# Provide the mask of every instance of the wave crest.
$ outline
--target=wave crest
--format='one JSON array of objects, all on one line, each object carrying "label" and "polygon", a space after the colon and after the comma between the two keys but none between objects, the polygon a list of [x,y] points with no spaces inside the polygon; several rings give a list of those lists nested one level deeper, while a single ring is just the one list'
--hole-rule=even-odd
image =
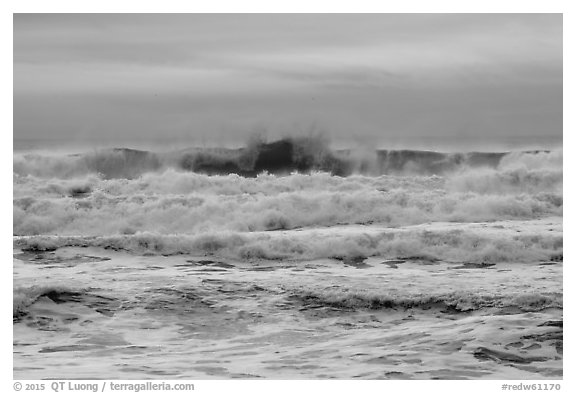
[{"label": "wave crest", "polygon": [[44,156],[37,154],[29,154],[14,156],[14,172],[19,175],[31,175],[41,177],[69,178],[91,174],[97,174],[106,179],[122,178],[133,179],[147,173],[173,169],[213,175],[236,174],[245,177],[254,177],[264,172],[282,175],[294,172],[307,173],[319,171],[339,176],[362,174],[371,176],[388,175],[416,175],[425,176],[451,174],[465,169],[484,168],[493,169],[518,165],[533,167],[546,162],[548,166],[556,166],[562,159],[561,153],[544,151],[528,152],[480,152],[448,153],[413,150],[361,150],[347,149],[333,150],[326,139],[319,136],[305,137],[290,137],[269,143],[256,139],[252,141],[245,147],[236,149],[216,148],[193,148],[165,153],[160,153],[124,148],[116,148],[66,156]]},{"label": "wave crest", "polygon": [[45,236],[17,237],[14,241],[14,247],[39,251],[71,246],[87,247],[92,246],[144,254],[152,253],[165,255],[182,254],[209,256],[218,256],[231,259],[310,260],[326,258],[343,259],[378,257],[386,259],[415,258],[460,262],[523,262],[556,260],[563,251],[562,233],[538,234],[519,234],[514,230],[495,225],[484,235],[485,228],[443,229],[368,228],[355,226],[297,231],[260,232],[256,233],[217,232],[194,235],[163,235],[155,233],[141,233],[133,235],[122,235],[89,237],[81,236]]},{"label": "wave crest", "polygon": [[405,310],[410,309],[441,309],[454,312],[468,312],[488,308],[517,308],[524,312],[534,312],[549,308],[563,308],[562,294],[554,293],[545,294],[533,293],[520,293],[514,296],[500,296],[487,294],[469,293],[464,291],[433,295],[419,294],[407,295],[379,294],[358,292],[348,293],[332,290],[301,291],[291,296],[291,300],[296,300],[307,306],[311,305],[353,310],[362,309],[380,310],[387,309]]}]

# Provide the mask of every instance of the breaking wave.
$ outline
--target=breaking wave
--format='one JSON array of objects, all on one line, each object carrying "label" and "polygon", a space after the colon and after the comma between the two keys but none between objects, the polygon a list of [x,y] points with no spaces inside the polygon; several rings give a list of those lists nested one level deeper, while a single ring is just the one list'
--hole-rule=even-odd
[{"label": "breaking wave", "polygon": [[550,151],[536,151],[516,153],[498,152],[472,152],[452,153],[412,150],[385,150],[361,151],[350,149],[333,150],[322,137],[291,137],[268,143],[255,139],[245,147],[236,149],[216,148],[192,148],[164,153],[160,153],[124,148],[105,149],[82,154],[64,155],[18,154],[14,160],[14,174],[54,178],[70,178],[94,174],[106,179],[121,178],[132,179],[147,173],[172,169],[212,175],[236,174],[245,177],[254,177],[263,172],[278,174],[324,172],[339,176],[349,176],[353,174],[362,174],[371,176],[388,175],[441,175],[473,168],[497,169],[501,164],[508,165],[512,162],[540,162],[549,158]]},{"label": "breaking wave", "polygon": [[44,251],[70,246],[87,247],[91,246],[117,250],[124,250],[139,254],[152,254],[163,255],[186,254],[250,260],[264,259],[273,260],[307,260],[323,258],[332,258],[341,260],[374,257],[386,259],[418,259],[463,262],[519,262],[561,260],[563,245],[562,234],[533,235],[494,231],[490,234],[483,234],[468,230],[373,229],[368,233],[357,227],[352,228],[299,231],[283,231],[271,233],[248,233],[226,232],[191,235],[162,235],[151,233],[92,237],[76,236],[36,236],[15,238],[14,245],[25,250]]},{"label": "breaking wave", "polygon": [[[483,293],[460,291],[432,294],[402,293],[386,293],[382,291],[351,290],[344,288],[335,289],[327,288],[307,289],[285,288],[288,294],[285,298],[284,304],[289,304],[298,309],[325,307],[340,310],[395,310],[402,311],[413,309],[453,312],[469,312],[484,309],[502,309],[503,313],[534,312],[550,308],[563,308],[562,293],[539,293],[522,292],[505,296],[495,293]],[[115,313],[139,307],[151,310],[160,309],[164,312],[171,311],[178,313],[196,311],[203,306],[213,305],[213,293],[208,289],[167,287],[148,289],[145,296],[137,296],[128,301],[99,295],[88,289],[73,289],[60,286],[32,286],[15,288],[13,294],[13,318],[15,322],[34,316],[30,309],[32,305],[43,299],[49,300],[51,304],[75,303],[81,304],[107,316],[111,316]],[[240,288],[247,294],[267,290],[258,285],[244,285]]]},{"label": "breaking wave", "polygon": [[57,302],[63,297],[76,297],[82,294],[82,291],[73,290],[62,286],[33,286],[31,287],[23,287],[15,288],[13,292],[13,318],[16,319],[22,318],[27,313],[28,307],[37,302],[40,298],[45,297]]},{"label": "breaking wave", "polygon": [[[350,224],[368,224],[377,223],[389,226],[400,226],[436,221],[458,221],[465,222],[503,220],[509,219],[522,220],[562,215],[563,203],[561,188],[561,175],[554,181],[515,180],[502,173],[461,174],[454,178],[385,176],[371,177],[357,175],[344,178],[317,172],[309,175],[295,174],[283,177],[268,174],[246,179],[237,175],[211,176],[173,171],[162,173],[149,173],[135,180],[117,179],[107,180],[92,176],[76,179],[46,179],[30,176],[14,176],[13,227],[15,235],[57,234],[62,235],[91,235],[132,234],[152,231],[161,234],[192,234],[225,231],[252,232]],[[484,183],[472,179],[480,176],[484,179]]]},{"label": "breaking wave", "polygon": [[[271,143],[256,141],[241,149],[190,149],[163,154],[125,149],[115,149],[70,156],[17,155],[14,159],[13,230],[17,243],[27,247],[61,247],[67,245],[91,245],[128,250],[135,252],[213,254],[234,258],[300,259],[380,256],[388,258],[411,257],[414,249],[438,259],[468,261],[489,261],[546,260],[562,253],[562,237],[556,233],[527,240],[521,236],[498,238],[480,237],[473,233],[427,234],[421,231],[401,232],[404,227],[433,222],[454,222],[465,223],[516,220],[526,221],[563,216],[562,151],[547,151],[496,153],[443,153],[416,151],[381,151],[359,155],[350,150],[331,151],[321,138],[289,138]],[[329,235],[308,231],[325,228],[343,228],[352,226],[375,227],[382,231],[335,231]]]},{"label": "breaking wave", "polygon": [[361,292],[355,291],[351,293],[327,289],[329,290],[307,290],[298,292],[290,297],[306,305],[323,306],[332,308],[353,310],[360,309],[369,309],[373,310],[388,309],[404,310],[409,309],[440,309],[455,312],[467,312],[487,308],[516,308],[523,312],[531,312],[540,311],[547,308],[563,308],[563,299],[561,293],[520,293],[514,296],[500,296],[493,294],[472,293],[463,291],[432,295],[420,294],[405,295],[391,294],[376,294],[368,292]]}]

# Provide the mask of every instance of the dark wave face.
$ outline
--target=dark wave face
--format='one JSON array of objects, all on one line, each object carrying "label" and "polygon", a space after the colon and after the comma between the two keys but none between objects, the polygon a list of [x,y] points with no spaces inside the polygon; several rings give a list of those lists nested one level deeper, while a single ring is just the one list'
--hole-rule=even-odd
[{"label": "dark wave face", "polygon": [[169,166],[198,173],[213,175],[237,174],[244,177],[254,177],[263,172],[281,175],[297,172],[304,173],[319,171],[341,176],[347,176],[354,172],[354,161],[346,158],[344,152],[335,152],[330,150],[322,140],[315,138],[288,138],[268,143],[258,142],[239,149],[191,149],[180,152],[169,154],[166,160]]},{"label": "dark wave face", "polygon": [[[49,156],[37,154],[29,154],[14,156],[14,173],[18,175],[30,175],[47,178],[71,178],[91,174],[96,174],[105,179],[123,178],[128,179],[136,178],[146,173],[173,169],[211,175],[222,175],[235,174],[245,177],[253,177],[265,172],[272,174],[285,175],[296,172],[302,173],[323,172],[338,176],[346,176],[357,174],[372,176],[387,175],[443,175],[471,168],[497,168],[504,158],[509,158],[520,153],[494,152],[475,152],[447,153],[417,150],[374,150],[370,152],[359,152],[351,149],[333,150],[320,138],[291,137],[268,143],[262,142],[252,143],[245,147],[236,149],[222,148],[193,148],[163,153],[123,148],[106,149],[82,154],[59,156]],[[531,151],[522,153],[535,155],[549,153],[549,151]]]}]

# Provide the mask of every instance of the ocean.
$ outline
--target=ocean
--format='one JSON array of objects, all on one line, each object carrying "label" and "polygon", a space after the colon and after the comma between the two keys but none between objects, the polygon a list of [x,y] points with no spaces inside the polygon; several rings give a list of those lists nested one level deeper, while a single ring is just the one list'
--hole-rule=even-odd
[{"label": "ocean", "polygon": [[453,144],[445,149],[330,146],[323,137],[289,137],[269,142],[254,137],[246,146],[128,146],[79,148],[55,143],[15,141],[13,175],[14,379],[253,379],[561,379],[563,375],[563,155],[561,145],[547,144],[535,139],[524,145],[510,143],[476,150]]}]

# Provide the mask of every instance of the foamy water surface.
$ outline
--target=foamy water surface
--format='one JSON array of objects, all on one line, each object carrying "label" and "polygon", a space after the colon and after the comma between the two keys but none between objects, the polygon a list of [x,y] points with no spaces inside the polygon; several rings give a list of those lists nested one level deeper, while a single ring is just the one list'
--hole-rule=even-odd
[{"label": "foamy water surface", "polygon": [[[165,379],[242,378],[517,379],[557,379],[563,376],[562,223],[562,151],[544,151],[490,155],[387,153],[374,161],[356,158],[352,153],[301,152],[295,144],[290,151],[301,154],[280,163],[291,171],[283,174],[266,153],[287,145],[266,145],[250,155],[245,151],[193,154],[161,156],[124,150],[80,156],[15,155],[14,191],[14,379],[70,378]],[[253,173],[259,165],[268,165],[275,173]],[[303,162],[311,164],[304,173],[292,171]],[[352,173],[336,175],[343,168]]]}]

